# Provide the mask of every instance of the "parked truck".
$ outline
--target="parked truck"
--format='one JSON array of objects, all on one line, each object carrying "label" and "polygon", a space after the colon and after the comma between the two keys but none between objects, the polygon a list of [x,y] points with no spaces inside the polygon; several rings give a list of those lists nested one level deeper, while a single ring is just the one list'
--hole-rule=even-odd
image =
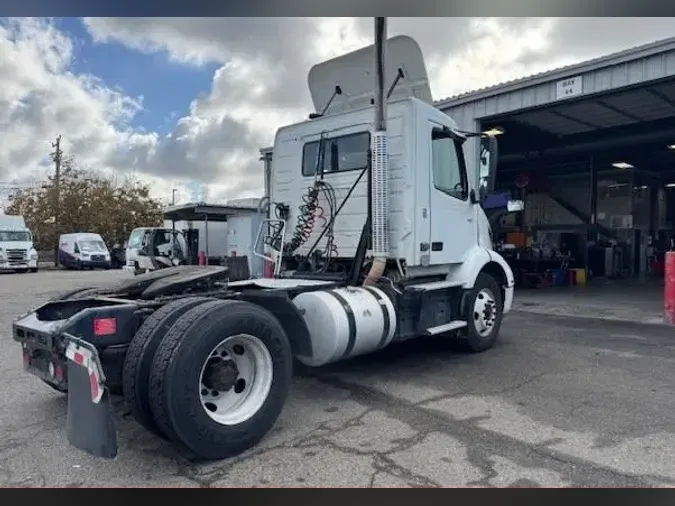
[{"label": "parked truck", "polygon": [[[511,310],[514,281],[510,267],[492,248],[489,222],[481,205],[494,186],[498,141],[488,134],[461,131],[453,119],[434,107],[421,52],[415,40],[400,35],[387,41],[387,71],[384,56],[386,18],[375,18],[375,45],[320,64],[309,70],[309,85],[316,109],[309,120],[280,128],[275,136],[267,220],[258,238],[273,269],[271,277],[230,282],[226,266],[178,266],[130,278],[114,286],[88,288],[69,292],[14,321],[13,336],[21,345],[26,370],[68,393],[68,436],[71,444],[100,457],[117,456],[117,437],[110,395],[121,392],[134,419],[157,436],[184,446],[201,459],[223,459],[252,447],[273,427],[285,403],[291,385],[294,360],[313,368],[378,350],[420,336],[462,341],[470,352],[482,352],[494,346],[505,314]],[[476,139],[486,154],[483,177],[466,167],[463,149],[469,139]]]},{"label": "parked truck", "polygon": [[[207,223],[200,221],[177,221],[165,220],[162,227],[142,227],[132,230],[128,240],[125,254],[126,260],[125,270],[135,273],[147,272],[170,265],[179,265],[189,263],[190,257],[195,257],[198,252],[208,252],[209,257],[216,259],[227,255],[227,223],[223,222]],[[150,246],[150,255],[140,252],[145,246]]]},{"label": "parked truck", "polygon": [[0,271],[30,272],[38,272],[38,254],[34,247],[32,232],[27,228],[23,217],[19,215],[10,215],[0,214]]}]

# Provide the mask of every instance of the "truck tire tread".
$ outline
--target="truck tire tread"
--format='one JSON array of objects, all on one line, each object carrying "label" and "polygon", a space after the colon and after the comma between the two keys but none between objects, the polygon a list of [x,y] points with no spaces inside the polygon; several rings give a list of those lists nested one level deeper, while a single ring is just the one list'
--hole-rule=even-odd
[{"label": "truck tire tread", "polygon": [[157,310],[145,320],[133,338],[130,344],[124,360],[122,379],[122,391],[127,407],[136,421],[147,430],[163,439],[168,439],[167,435],[158,427],[152,415],[149,403],[148,387],[151,366],[158,345],[174,323],[186,312],[209,299],[204,297],[191,297],[171,302]]},{"label": "truck tire tread", "polygon": [[216,300],[195,307],[180,317],[165,336],[155,353],[151,369],[149,383],[149,402],[154,421],[161,432],[171,441],[177,441],[177,436],[169,418],[164,400],[165,373],[171,361],[174,352],[180,341],[194,323],[210,310],[228,301]]},{"label": "truck tire tread", "polygon": [[[153,365],[151,385],[153,413],[172,429],[174,437],[201,459],[221,459],[234,456],[251,447],[264,437],[276,421],[284,405],[292,380],[292,354],[290,344],[282,326],[270,312],[252,303],[241,301],[218,301],[198,306],[187,313],[174,325],[157,351]],[[236,425],[226,426],[217,423],[208,416],[201,405],[197,408],[199,388],[178,390],[181,386],[179,380],[198,373],[196,367],[201,367],[203,352],[205,360],[211,349],[228,336],[249,333],[259,338],[267,348],[272,357],[273,376],[271,390],[260,409],[248,419]]]}]

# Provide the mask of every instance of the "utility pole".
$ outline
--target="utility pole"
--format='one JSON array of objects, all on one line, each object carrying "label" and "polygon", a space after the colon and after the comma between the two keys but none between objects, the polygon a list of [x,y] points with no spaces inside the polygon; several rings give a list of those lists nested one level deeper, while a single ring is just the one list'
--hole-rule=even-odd
[{"label": "utility pole", "polygon": [[175,189],[172,189],[172,206],[175,206],[176,204],[176,192],[179,190]]},{"label": "utility pole", "polygon": [[54,266],[58,268],[58,251],[59,233],[60,229],[59,225],[60,203],[60,180],[61,172],[62,152],[60,147],[61,135],[58,135],[55,142],[52,143],[52,147],[56,149],[51,155],[55,165],[55,174],[54,183],[55,195],[54,224],[55,237],[54,246]]}]

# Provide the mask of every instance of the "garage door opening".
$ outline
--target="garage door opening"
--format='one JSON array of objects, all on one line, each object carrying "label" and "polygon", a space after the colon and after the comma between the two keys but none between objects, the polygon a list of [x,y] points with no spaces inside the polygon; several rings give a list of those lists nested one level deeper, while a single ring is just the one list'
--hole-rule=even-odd
[{"label": "garage door opening", "polygon": [[655,285],[654,296],[659,297],[663,274],[663,256],[675,237],[675,79],[650,83],[623,91],[589,96],[540,108],[481,120],[482,129],[500,132],[500,155],[496,189],[525,200],[525,213],[507,215],[494,230],[497,246],[516,268],[520,286],[560,285],[589,283],[597,286],[608,280],[622,280],[624,284],[640,282]]}]

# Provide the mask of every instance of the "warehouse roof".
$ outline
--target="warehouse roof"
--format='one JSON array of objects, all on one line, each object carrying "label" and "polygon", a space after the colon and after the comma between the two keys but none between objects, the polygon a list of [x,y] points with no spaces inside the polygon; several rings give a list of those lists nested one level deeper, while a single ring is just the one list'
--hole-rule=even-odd
[{"label": "warehouse roof", "polygon": [[634,47],[582,62],[565,66],[539,73],[456,95],[433,102],[435,106],[441,109],[445,109],[466,103],[517,90],[526,87],[553,81],[557,81],[568,77],[593,71],[601,68],[620,64],[652,56],[675,49],[675,37],[669,38]]}]

